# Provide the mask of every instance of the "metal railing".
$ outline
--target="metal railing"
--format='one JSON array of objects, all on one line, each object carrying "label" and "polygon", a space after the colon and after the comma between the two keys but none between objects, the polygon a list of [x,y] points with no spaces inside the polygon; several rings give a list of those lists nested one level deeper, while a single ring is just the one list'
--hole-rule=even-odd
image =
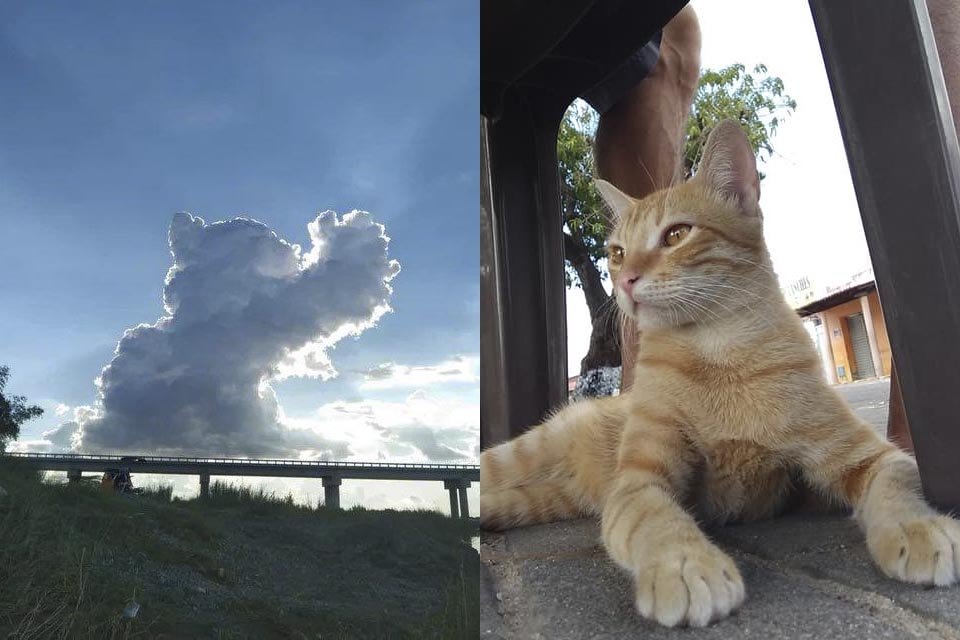
[{"label": "metal railing", "polygon": [[199,464],[275,466],[294,467],[330,467],[348,469],[370,468],[387,470],[392,469],[417,469],[441,471],[445,470],[458,471],[479,471],[479,466],[474,465],[415,463],[386,463],[313,460],[281,459],[225,458],[213,458],[169,456],[107,455],[7,452],[0,457],[40,460],[46,459],[59,462],[109,462],[118,464],[131,462],[150,463],[176,463]]}]

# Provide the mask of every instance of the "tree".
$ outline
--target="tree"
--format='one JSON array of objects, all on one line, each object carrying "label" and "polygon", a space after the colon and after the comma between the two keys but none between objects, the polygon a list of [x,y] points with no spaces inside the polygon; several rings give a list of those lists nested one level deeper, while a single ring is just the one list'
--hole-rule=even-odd
[{"label": "tree", "polygon": [[4,452],[8,441],[15,440],[19,435],[21,424],[31,419],[38,417],[43,414],[43,409],[38,406],[28,406],[23,396],[7,396],[3,393],[10,375],[8,366],[0,366],[0,453]]},{"label": "tree", "polygon": [[[564,242],[568,283],[582,288],[590,311],[592,331],[588,353],[581,362],[581,373],[603,366],[615,367],[621,364],[615,303],[603,287],[605,256],[604,243],[609,230],[606,208],[593,184],[594,175],[593,140],[598,122],[597,114],[581,103],[574,103],[563,117],[558,136],[558,153],[561,189],[561,204],[564,222]],[[760,161],[768,160],[774,152],[771,141],[783,119],[795,110],[796,102],[786,94],[781,78],[768,75],[766,66],[758,64],[749,73],[743,64],[734,64],[719,70],[704,70],[701,75],[686,128],[682,165],[685,180],[695,172],[707,134],[721,120],[729,118],[739,121]]]}]

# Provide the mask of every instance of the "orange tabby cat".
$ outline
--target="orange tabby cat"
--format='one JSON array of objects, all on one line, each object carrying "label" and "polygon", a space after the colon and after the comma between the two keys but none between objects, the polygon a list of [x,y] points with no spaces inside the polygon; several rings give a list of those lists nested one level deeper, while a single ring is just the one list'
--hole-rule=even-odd
[{"label": "orange tabby cat", "polygon": [[516,439],[481,454],[481,526],[500,529],[591,514],[601,515],[603,543],[612,559],[635,577],[637,611],[665,625],[705,625],[730,613],[744,601],[744,584],[735,563],[708,539],[682,504],[695,503],[701,516],[723,521],[771,517],[784,507],[794,477],[853,509],[874,560],[886,575],[912,583],[950,585],[960,577],[960,522],[935,512],[921,497],[916,462],[856,417],[824,379],[818,354],[797,316],[782,299],[763,238],[756,162],[744,133],[734,122],[723,122],[710,134],[699,171],[691,181],[636,201],[602,180],[597,185],[619,219],[609,239],[609,264],[619,306],[642,330],[633,388],[621,396],[574,403]]}]

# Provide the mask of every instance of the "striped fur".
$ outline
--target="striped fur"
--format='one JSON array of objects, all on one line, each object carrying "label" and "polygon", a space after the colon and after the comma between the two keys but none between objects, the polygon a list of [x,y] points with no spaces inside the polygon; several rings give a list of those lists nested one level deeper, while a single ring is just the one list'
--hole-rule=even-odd
[{"label": "striped fur", "polygon": [[[914,583],[948,585],[960,578],[960,523],[937,513],[922,500],[916,463],[856,417],[824,379],[816,352],[797,316],[782,299],[762,237],[762,217],[744,155],[745,137],[736,125],[724,123],[715,130],[707,144],[704,163],[725,161],[713,172],[707,163],[693,180],[635,202],[623,194],[612,199],[620,218],[610,242],[624,248],[623,263],[610,266],[620,306],[641,330],[633,387],[621,396],[572,404],[516,439],[481,453],[481,525],[492,530],[589,515],[600,516],[603,542],[611,558],[634,576],[638,613],[667,625],[703,625],[731,613],[744,599],[744,583],[733,561],[705,537],[687,506],[693,505],[699,516],[722,522],[770,517],[782,510],[798,480],[837,502],[853,508],[875,562],[889,576]],[[670,248],[659,243],[665,230],[680,222],[693,228],[682,242]],[[621,286],[624,273],[641,276],[631,288]]]}]

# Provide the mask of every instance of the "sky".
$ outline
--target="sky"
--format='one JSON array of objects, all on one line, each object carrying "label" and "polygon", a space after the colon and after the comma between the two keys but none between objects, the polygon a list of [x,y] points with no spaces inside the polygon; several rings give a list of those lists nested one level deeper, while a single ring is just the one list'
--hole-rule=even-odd
[{"label": "sky", "polygon": [[[797,110],[783,121],[771,143],[776,153],[760,167],[766,176],[762,183],[760,204],[764,212],[765,237],[778,277],[784,286],[806,275],[816,291],[844,283],[871,264],[832,99],[808,3],[804,0],[778,0],[774,14],[768,0],[691,0],[700,20],[702,35],[701,67],[715,69],[742,62],[749,69],[759,62],[766,65],[770,74],[782,78],[786,92],[797,101]],[[590,320],[581,291],[568,290],[568,369],[571,376],[579,372],[579,363],[589,347]]]},{"label": "sky", "polygon": [[[0,320],[0,361],[12,371],[8,390],[44,407],[46,414],[23,427],[18,449],[334,458],[338,459],[474,463],[478,457],[479,407],[478,158],[479,14],[477,2],[323,3],[284,2],[115,2],[98,12],[72,2],[0,4]],[[446,492],[428,483],[344,483],[343,505],[445,507]],[[267,486],[315,502],[320,482],[276,480]],[[195,479],[180,479],[177,490],[195,491]]]}]

